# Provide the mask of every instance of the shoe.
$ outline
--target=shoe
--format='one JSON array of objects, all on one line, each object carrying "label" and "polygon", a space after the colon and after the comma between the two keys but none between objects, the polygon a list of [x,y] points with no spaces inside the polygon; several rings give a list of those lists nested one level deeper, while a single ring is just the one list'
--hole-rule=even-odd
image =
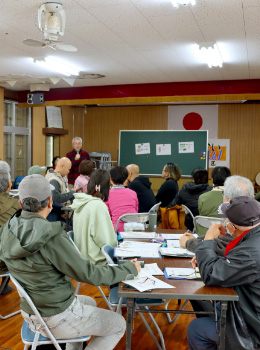
[{"label": "shoe", "polygon": [[1,293],[1,295],[7,294],[8,293],[12,291],[13,289],[13,287],[11,286],[7,286],[9,285],[5,286],[5,287]]}]

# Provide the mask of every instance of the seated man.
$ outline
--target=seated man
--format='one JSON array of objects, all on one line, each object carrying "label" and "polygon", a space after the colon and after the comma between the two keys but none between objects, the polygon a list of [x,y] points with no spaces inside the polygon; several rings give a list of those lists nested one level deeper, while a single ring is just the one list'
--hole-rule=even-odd
[{"label": "seated man", "polygon": [[[227,312],[226,345],[226,349],[259,349],[260,345],[260,317],[259,319],[260,307],[259,293],[260,287],[260,204],[255,200],[242,196],[231,199],[230,203],[223,203],[220,207],[220,212],[222,216],[227,218],[226,223],[226,229],[224,226],[215,224],[210,227],[204,239],[198,246],[196,250],[196,260],[204,283],[208,286],[214,286],[233,287],[239,297],[239,302],[230,302]],[[216,325],[213,317],[203,317],[192,321],[189,326],[188,331],[188,341],[190,350],[198,350],[205,349],[216,350],[219,337],[216,331]],[[227,245],[225,252],[224,257],[220,256],[216,253],[216,243],[214,239],[226,233],[227,229],[235,239]]]},{"label": "seated man", "polygon": [[[85,349],[98,350],[109,350],[114,348],[125,332],[125,319],[117,313],[107,310],[97,308],[95,300],[87,296],[74,294],[74,288],[69,278],[95,285],[112,285],[125,279],[128,274],[137,275],[140,270],[140,262],[129,261],[122,265],[97,267],[80,255],[59,222],[48,222],[46,218],[52,208],[51,186],[45,178],[40,175],[32,175],[24,178],[20,184],[19,189],[20,204],[22,209],[5,225],[0,230],[0,271],[7,267],[10,272],[26,290],[55,337],[64,339],[89,335],[94,336]],[[39,326],[31,309],[25,300],[21,299],[22,314],[31,329],[35,331]],[[69,350],[80,349],[80,343],[69,343],[65,349]],[[45,331],[41,330],[42,335]]]},{"label": "seated man", "polygon": [[68,190],[68,184],[66,176],[67,176],[70,170],[71,166],[71,162],[68,158],[64,157],[59,160],[55,169],[48,172],[45,177],[50,183],[54,188],[52,192],[53,202],[53,210],[50,214],[47,219],[52,222],[55,221],[64,221],[65,217],[65,213],[60,209],[63,207],[69,207],[69,206],[74,198],[74,192]]},{"label": "seated man", "polygon": [[[224,192],[223,194],[224,198],[224,202],[227,202],[236,197],[241,196],[246,196],[252,199],[254,198],[254,189],[251,181],[247,178],[235,175],[236,176],[231,176],[226,178],[224,185]],[[205,237],[205,235],[196,238],[190,233],[185,233],[180,239],[180,246],[189,250],[195,252],[197,246]],[[227,244],[232,240],[232,236],[228,235],[217,237],[216,239],[217,245],[216,247],[218,255],[224,255],[225,249]],[[199,197],[205,196],[205,195],[209,196],[213,191],[204,194]]]},{"label": "seated man", "polygon": [[147,177],[139,175],[139,169],[138,165],[134,164],[131,164],[126,167],[129,175],[128,176],[128,182],[129,180],[128,188],[136,192],[138,200],[139,205],[138,210],[139,213],[148,212],[156,203],[156,199],[153,192],[151,188],[151,183]]},{"label": "seated man", "polygon": [[[9,194],[11,187],[10,166],[4,161],[0,161],[0,227],[4,225],[11,217],[20,207],[17,199],[11,197]],[[2,281],[0,288],[0,294],[5,294],[11,291],[12,287],[8,285],[9,277],[5,277]]]}]

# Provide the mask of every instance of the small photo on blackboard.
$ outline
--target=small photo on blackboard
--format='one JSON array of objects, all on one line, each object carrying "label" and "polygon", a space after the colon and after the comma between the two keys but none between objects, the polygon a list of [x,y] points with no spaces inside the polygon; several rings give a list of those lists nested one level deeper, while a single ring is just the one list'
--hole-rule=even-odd
[{"label": "small photo on blackboard", "polygon": [[52,128],[63,128],[62,115],[61,111],[61,107],[48,106],[46,107],[47,123],[47,127]]}]

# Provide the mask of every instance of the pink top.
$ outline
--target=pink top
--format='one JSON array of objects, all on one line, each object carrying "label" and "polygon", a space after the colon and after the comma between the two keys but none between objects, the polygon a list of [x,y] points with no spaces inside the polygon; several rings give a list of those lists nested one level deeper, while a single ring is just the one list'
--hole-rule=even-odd
[{"label": "pink top", "polygon": [[88,177],[90,176],[84,175],[79,175],[75,181],[74,186],[74,190],[78,192],[88,193],[87,192],[87,186],[90,178]]},{"label": "pink top", "polygon": [[[115,186],[110,190],[108,200],[106,203],[111,217],[114,228],[116,228],[116,224],[119,217],[124,214],[133,213],[138,213],[138,201],[136,192],[130,189],[119,186]],[[118,227],[118,231],[124,231],[124,223],[120,222]]]}]

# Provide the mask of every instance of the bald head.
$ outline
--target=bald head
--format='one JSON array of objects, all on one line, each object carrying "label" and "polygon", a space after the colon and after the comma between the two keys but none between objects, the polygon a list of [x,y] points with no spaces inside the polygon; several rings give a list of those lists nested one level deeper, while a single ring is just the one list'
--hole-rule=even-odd
[{"label": "bald head", "polygon": [[130,182],[134,180],[135,178],[139,176],[139,166],[135,164],[131,164],[126,167],[129,174],[128,179]]},{"label": "bald head", "polygon": [[59,172],[63,177],[68,175],[69,172],[71,168],[72,164],[70,160],[71,159],[65,158],[67,157],[63,157],[60,159],[59,160],[55,169],[55,172]]}]

